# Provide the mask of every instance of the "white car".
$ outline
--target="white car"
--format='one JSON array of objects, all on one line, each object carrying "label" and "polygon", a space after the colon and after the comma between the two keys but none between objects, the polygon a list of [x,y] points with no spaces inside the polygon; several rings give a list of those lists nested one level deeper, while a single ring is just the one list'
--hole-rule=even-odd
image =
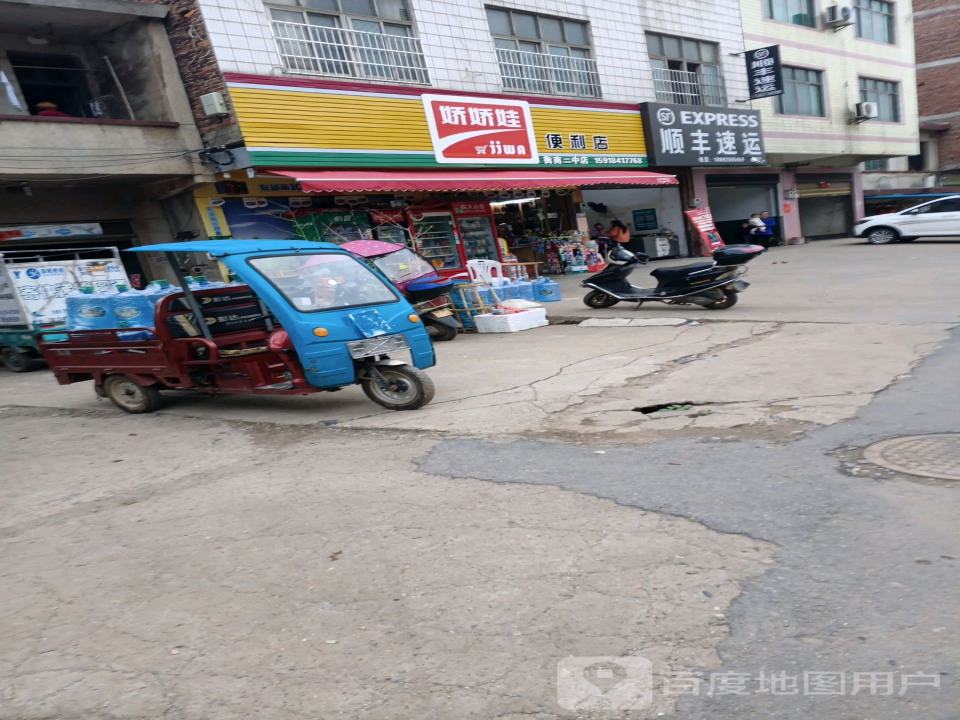
[{"label": "white car", "polygon": [[923,237],[941,237],[960,236],[960,195],[953,195],[924,203],[896,213],[889,213],[866,217],[860,220],[854,225],[852,234],[856,237],[862,237],[872,244],[884,244],[911,240]]}]

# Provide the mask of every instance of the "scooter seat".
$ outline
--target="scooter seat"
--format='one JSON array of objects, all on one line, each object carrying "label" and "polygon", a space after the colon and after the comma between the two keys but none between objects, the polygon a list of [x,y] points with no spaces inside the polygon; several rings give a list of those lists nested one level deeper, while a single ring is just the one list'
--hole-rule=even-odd
[{"label": "scooter seat", "polygon": [[712,262],[703,262],[682,266],[657,268],[649,274],[660,281],[674,281],[681,280],[686,277],[689,273],[697,271],[710,269],[715,264]]}]

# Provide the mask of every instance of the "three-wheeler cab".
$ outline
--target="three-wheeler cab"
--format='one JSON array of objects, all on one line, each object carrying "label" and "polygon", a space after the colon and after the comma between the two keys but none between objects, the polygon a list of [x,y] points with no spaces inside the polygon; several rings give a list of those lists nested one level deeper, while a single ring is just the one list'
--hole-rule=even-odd
[{"label": "three-wheeler cab", "polygon": [[[95,330],[70,330],[41,334],[40,350],[62,384],[93,379],[97,392],[130,413],[156,410],[162,390],[189,390],[209,393],[305,394],[333,390],[359,383],[369,398],[388,409],[416,409],[430,402],[435,392],[430,378],[421,371],[436,362],[431,341],[415,310],[384,275],[334,244],[289,240],[246,240],[242,241],[200,241],[135,247],[131,251],[166,254],[182,288],[162,298],[156,306],[154,327]],[[224,264],[239,282],[205,289],[191,288],[176,261],[176,253],[204,253]],[[391,357],[397,353],[409,353],[410,362]]]}]

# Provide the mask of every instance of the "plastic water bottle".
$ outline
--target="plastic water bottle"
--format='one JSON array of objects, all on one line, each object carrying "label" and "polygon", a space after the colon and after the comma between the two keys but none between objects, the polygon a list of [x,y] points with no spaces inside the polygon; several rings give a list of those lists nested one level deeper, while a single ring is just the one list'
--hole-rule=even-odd
[{"label": "plastic water bottle", "polygon": [[166,296],[180,291],[179,287],[171,284],[166,280],[161,279],[153,281],[142,291],[150,300],[155,307]]},{"label": "plastic water bottle", "polygon": [[497,293],[502,300],[519,299],[519,289],[515,281],[511,281],[496,289]]},{"label": "plastic water bottle", "polygon": [[538,302],[555,302],[561,300],[560,284],[548,278],[541,278],[533,282],[534,299]]},{"label": "plastic water bottle", "polygon": [[534,292],[532,283],[530,281],[523,279],[519,279],[513,282],[516,289],[518,299],[533,301],[534,299]]},{"label": "plastic water bottle", "polygon": [[201,274],[188,278],[190,288],[194,290],[207,290],[220,287],[224,287],[226,284],[222,282],[209,280],[206,276]]},{"label": "plastic water bottle", "polygon": [[117,294],[113,296],[113,311],[116,319],[117,327],[122,328],[134,327],[139,328],[152,328],[154,324],[154,304],[149,296],[144,292],[128,288],[125,284],[119,284]]},{"label": "plastic water bottle", "polygon": [[67,315],[66,324],[68,330],[88,330],[111,329],[116,327],[116,317],[114,313],[113,299],[117,292],[95,292],[93,286],[87,285],[66,297],[66,307]]}]

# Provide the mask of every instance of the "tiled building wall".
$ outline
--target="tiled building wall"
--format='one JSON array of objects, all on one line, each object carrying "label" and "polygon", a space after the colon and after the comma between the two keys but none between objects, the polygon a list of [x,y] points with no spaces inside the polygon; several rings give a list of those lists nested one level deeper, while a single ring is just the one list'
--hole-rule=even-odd
[{"label": "tiled building wall", "polygon": [[281,70],[281,64],[272,35],[268,15],[261,0],[200,0],[204,20],[218,60],[223,71],[271,75]]},{"label": "tiled building wall", "polygon": [[[743,49],[737,0],[689,0],[612,3],[607,0],[584,0],[570,3],[559,0],[501,0],[487,4],[590,22],[593,56],[597,61],[604,101],[633,103],[655,99],[643,31],[648,30],[719,42],[730,99],[743,97],[747,87],[741,57],[729,55]],[[422,45],[433,88],[496,93],[503,92],[493,43],[487,23],[483,0],[410,0],[416,31]],[[270,75],[283,73],[272,37],[268,14],[269,0],[199,0],[209,35],[223,71]]]},{"label": "tiled building wall", "polygon": [[[735,101],[748,98],[748,88],[743,55],[735,54],[744,51],[744,40],[740,14],[739,0],[675,0],[671,2],[639,2],[642,25],[646,31],[690,37],[720,43],[720,56],[727,92],[728,104],[732,106],[741,105]],[[638,46],[637,51],[645,58],[647,48]],[[644,73],[649,73],[649,66],[645,65]]]}]

